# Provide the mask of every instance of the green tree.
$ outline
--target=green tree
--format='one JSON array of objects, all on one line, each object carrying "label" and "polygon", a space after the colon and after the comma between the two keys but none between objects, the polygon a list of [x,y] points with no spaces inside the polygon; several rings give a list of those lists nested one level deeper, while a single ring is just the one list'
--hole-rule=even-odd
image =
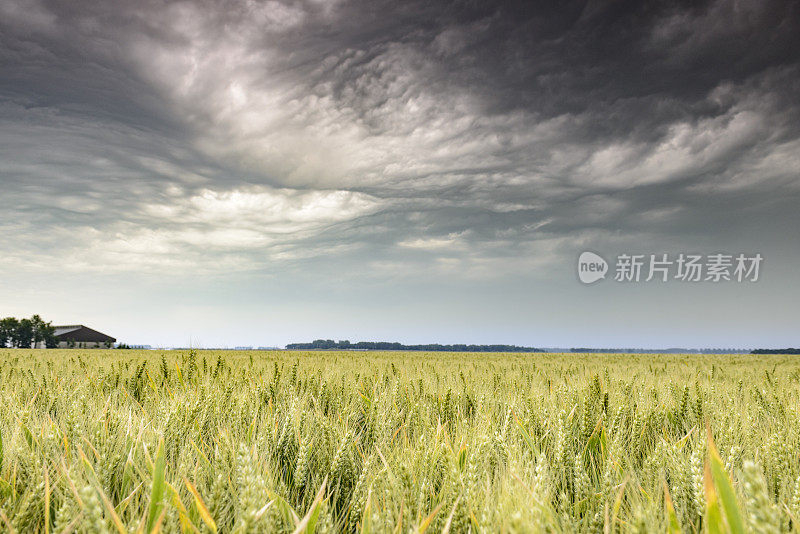
[{"label": "green tree", "polygon": [[13,346],[14,341],[16,338],[16,333],[19,327],[19,321],[13,317],[8,317],[0,320],[0,347],[6,347],[10,345]]},{"label": "green tree", "polygon": [[55,328],[53,327],[51,322],[46,322],[38,315],[34,315],[30,320],[33,331],[33,339],[34,347],[39,347],[41,343],[48,348],[53,348],[57,345],[57,341],[55,338]]},{"label": "green tree", "polygon": [[58,348],[59,342],[55,335],[55,329],[51,325],[49,328],[49,332],[46,336],[44,340],[46,348],[50,349],[51,348]]},{"label": "green tree", "polygon": [[30,320],[31,324],[33,344],[34,348],[37,348],[44,340],[48,324],[37,314],[32,316]]},{"label": "green tree", "polygon": [[34,330],[32,320],[23,318],[19,322],[13,338],[13,346],[17,348],[31,348],[34,337]]}]

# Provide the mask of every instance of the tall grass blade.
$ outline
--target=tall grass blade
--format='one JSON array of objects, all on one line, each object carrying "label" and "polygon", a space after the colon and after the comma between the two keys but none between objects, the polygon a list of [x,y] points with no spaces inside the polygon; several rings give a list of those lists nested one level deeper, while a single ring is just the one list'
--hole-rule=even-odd
[{"label": "tall grass blade", "polygon": [[314,534],[320,511],[327,483],[327,475],[321,485],[307,513],[298,524],[293,534],[299,534],[303,533],[308,534]]},{"label": "tall grass blade", "polygon": [[728,534],[729,530],[723,520],[720,511],[717,494],[714,485],[710,468],[708,463],[706,463],[704,473],[704,483],[706,506],[705,510],[704,523],[706,531],[710,534]]},{"label": "tall grass blade", "polygon": [[162,436],[158,443],[153,469],[153,474],[149,505],[149,510],[146,525],[146,532],[150,534],[154,534],[156,527],[160,528],[159,516],[163,519],[164,507],[163,501],[165,490],[165,468],[164,440]]},{"label": "tall grass blade", "polygon": [[183,479],[185,485],[193,497],[195,506],[202,521],[212,532],[216,534],[217,530],[216,524],[207,506],[194,485],[185,477]]},{"label": "tall grass blade", "polygon": [[664,490],[664,496],[666,513],[668,522],[667,529],[668,534],[680,534],[682,531],[666,481],[663,482]]},{"label": "tall grass blade", "polygon": [[720,457],[713,439],[713,436],[709,425],[708,430],[708,446],[709,462],[715,486],[719,495],[728,526],[732,534],[744,534],[744,526],[733,486]]}]

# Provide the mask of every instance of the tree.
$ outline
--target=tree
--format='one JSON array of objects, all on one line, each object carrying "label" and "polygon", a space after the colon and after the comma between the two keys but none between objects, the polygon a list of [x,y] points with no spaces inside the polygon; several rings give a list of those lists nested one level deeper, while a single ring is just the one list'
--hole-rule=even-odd
[{"label": "tree", "polygon": [[38,347],[41,342],[48,348],[52,348],[58,345],[55,339],[55,329],[50,322],[46,322],[38,315],[34,315],[30,320],[32,327],[34,348]]},{"label": "tree", "polygon": [[46,348],[58,348],[58,341],[55,335],[55,328],[52,324],[52,322],[47,322],[42,325],[40,330],[40,334],[45,347]]},{"label": "tree", "polygon": [[48,332],[45,337],[44,342],[45,340],[45,347],[49,349],[52,348],[58,348],[59,342],[55,335],[55,328],[48,324]]},{"label": "tree", "polygon": [[21,319],[15,332],[13,338],[13,346],[17,348],[31,348],[34,337],[34,330],[32,321],[29,319]]},{"label": "tree", "polygon": [[17,330],[19,327],[19,321],[13,317],[8,317],[0,320],[0,347],[6,347],[10,345],[13,346]]}]

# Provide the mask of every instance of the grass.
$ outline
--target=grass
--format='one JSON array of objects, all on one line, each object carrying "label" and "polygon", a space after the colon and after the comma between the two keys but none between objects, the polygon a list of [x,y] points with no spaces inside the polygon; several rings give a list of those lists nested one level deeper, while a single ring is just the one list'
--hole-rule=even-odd
[{"label": "grass", "polygon": [[0,528],[10,532],[501,532],[784,532],[798,529],[800,514],[800,360],[790,356],[577,355],[336,352],[266,352],[34,351],[0,349]]}]

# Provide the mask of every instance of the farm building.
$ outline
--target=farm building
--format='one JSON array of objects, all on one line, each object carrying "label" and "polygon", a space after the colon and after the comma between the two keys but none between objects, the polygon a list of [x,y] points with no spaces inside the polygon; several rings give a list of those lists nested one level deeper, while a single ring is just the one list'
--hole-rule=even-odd
[{"label": "farm building", "polygon": [[117,339],[82,325],[66,325],[64,326],[55,326],[55,336],[58,342],[58,348],[111,348]]}]

